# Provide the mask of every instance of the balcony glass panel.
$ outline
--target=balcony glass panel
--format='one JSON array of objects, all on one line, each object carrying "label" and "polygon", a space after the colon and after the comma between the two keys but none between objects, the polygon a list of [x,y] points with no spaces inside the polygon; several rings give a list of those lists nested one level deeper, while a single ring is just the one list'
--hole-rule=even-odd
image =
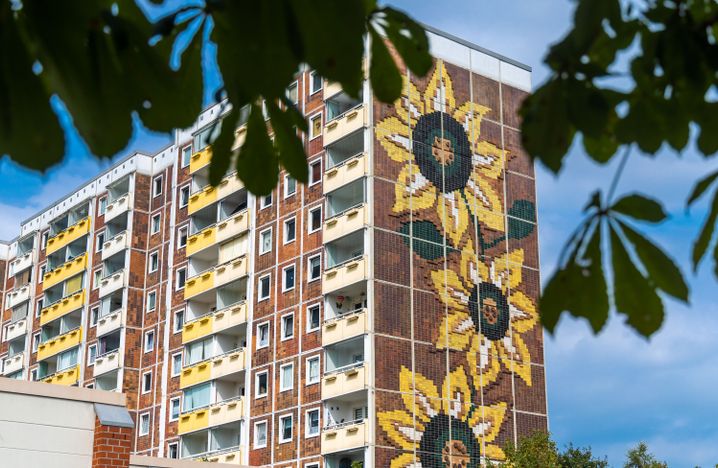
[{"label": "balcony glass panel", "polygon": [[325,348],[325,372],[331,372],[339,369],[346,368],[363,363],[364,359],[364,340],[362,336],[358,338],[335,344]]},{"label": "balcony glass panel", "polygon": [[364,150],[364,132],[357,132],[345,138],[341,139],[327,147],[326,151],[327,159],[326,169],[329,169],[340,164],[345,161],[363,152]]},{"label": "balcony glass panel", "polygon": [[358,231],[346,236],[326,244],[325,248],[326,252],[326,268],[329,269],[353,259],[360,257],[364,254],[364,231]]},{"label": "balcony glass panel", "polygon": [[336,216],[352,208],[362,204],[366,202],[365,191],[365,183],[364,179],[359,179],[340,188],[328,194],[326,198],[327,213],[325,219]]},{"label": "balcony glass panel", "polygon": [[333,120],[350,110],[362,104],[362,97],[356,98],[350,96],[345,92],[343,91],[335,95],[325,101],[327,112],[327,121]]}]

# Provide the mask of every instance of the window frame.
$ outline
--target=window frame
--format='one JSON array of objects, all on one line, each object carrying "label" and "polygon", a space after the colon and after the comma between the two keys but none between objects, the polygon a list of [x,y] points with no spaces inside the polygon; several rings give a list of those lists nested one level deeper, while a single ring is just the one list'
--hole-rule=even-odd
[{"label": "window frame", "polygon": [[[322,212],[323,214],[322,206],[321,204],[317,206],[308,210],[309,223],[307,223],[308,229],[308,233],[311,234],[319,231],[322,229],[323,221]],[[312,214],[319,211],[319,222],[317,227],[313,229],[312,223],[313,225],[313,219]]]},{"label": "window frame", "polygon": [[103,230],[100,232],[98,232],[96,237],[95,244],[96,242],[95,248],[95,252],[97,253],[102,252],[103,248],[104,248],[104,244],[106,241],[105,236],[106,238],[106,232],[107,231]]},{"label": "window frame", "polygon": [[[191,194],[190,184],[188,184],[183,186],[179,189],[180,194],[179,199],[179,206],[180,208],[184,208],[188,206]],[[183,200],[183,194],[186,190],[186,201]]]},{"label": "window frame", "polygon": [[[94,366],[97,356],[97,345],[98,344],[94,343],[90,345],[88,345],[87,352],[87,366],[90,367]],[[94,355],[93,357],[93,352],[90,351],[94,349]]]},{"label": "window frame", "polygon": [[[293,361],[288,363],[280,365],[279,374],[279,391],[280,393],[293,390],[294,386],[294,365]],[[285,382],[283,378],[284,374],[284,369],[291,367],[291,381],[289,386],[286,386],[287,382]]]},{"label": "window frame", "polygon": [[[152,370],[145,372],[142,373],[141,380],[141,394],[147,394],[151,392],[152,390],[152,381],[153,379],[152,374]],[[147,380],[146,378],[149,374],[149,388],[145,389],[146,385],[145,384]]]},{"label": "window frame", "polygon": [[[268,273],[258,277],[257,284],[257,303],[267,300],[271,297],[271,273]],[[262,286],[262,282],[264,279],[268,279],[268,292],[266,296],[261,295]]]},{"label": "window frame", "polygon": [[[308,116],[308,121],[309,141],[315,140],[315,139],[320,137],[323,133],[324,120],[322,110]],[[316,118],[319,118],[320,122],[320,129],[317,134],[314,134],[314,130],[313,123]]]},{"label": "window frame", "polygon": [[[322,182],[323,178],[322,163],[322,158],[319,158],[309,164],[309,185],[310,187]],[[319,175],[318,179],[314,180],[313,175],[312,168],[315,166],[319,166]]]},{"label": "window frame", "polygon": [[[294,326],[295,328],[294,312],[290,312],[285,314],[280,317],[280,341],[286,341],[290,340],[294,338]],[[291,317],[292,322],[291,335],[286,337],[287,326],[286,328],[286,320]]]},{"label": "window frame", "polygon": [[[273,204],[273,192],[271,192],[267,195],[263,196],[260,197],[260,210],[265,209],[272,206]],[[265,203],[267,198],[269,198],[269,203]]]},{"label": "window frame", "polygon": [[[161,195],[163,191],[163,174],[160,174],[152,179],[152,190],[153,198],[157,197]],[[158,189],[158,185],[159,187],[159,192]],[[158,184],[159,181],[159,186]]]},{"label": "window frame", "polygon": [[[155,311],[157,308],[157,290],[152,290],[147,293],[145,306],[148,313],[151,312]],[[153,301],[152,308],[150,308],[150,297],[154,298]]]},{"label": "window frame", "polygon": [[[285,90],[285,95],[289,101],[296,105],[299,101],[299,80],[295,80],[287,86]],[[296,90],[296,99],[292,99],[290,96],[289,90],[293,88]]]},{"label": "window frame", "polygon": [[[286,414],[278,416],[279,428],[279,444],[288,443],[293,441],[294,436],[293,417],[293,413]],[[288,419],[290,420],[290,429],[291,433],[289,438],[284,438],[284,428],[283,421]]]},{"label": "window frame", "polygon": [[[174,397],[169,400],[169,421],[171,422],[179,420],[181,415],[181,397],[177,396],[179,397]],[[178,409],[177,416],[173,418],[172,409],[173,411],[173,406],[172,406],[175,401],[178,405]]]},{"label": "window frame", "polygon": [[[148,273],[153,273],[159,270],[159,252],[160,251],[156,250],[149,254],[148,271]],[[155,258],[156,265],[155,265],[154,269],[152,269],[153,267],[153,258]]]},{"label": "window frame", "polygon": [[[318,354],[313,356],[307,357],[305,360],[306,369],[305,378],[305,386],[313,385],[317,384],[321,382],[321,355]],[[310,370],[311,368],[310,361],[314,361],[317,360],[317,366],[318,370],[317,374],[317,378],[314,380],[311,379]]]},{"label": "window frame", "polygon": [[[297,234],[296,231],[296,216],[286,218],[283,222],[283,244],[286,245],[296,241]],[[287,227],[287,223],[294,221],[293,237],[290,241],[288,238],[287,233],[288,232]]]},{"label": "window frame", "polygon": [[[186,247],[188,242],[189,236],[189,228],[188,224],[178,228],[177,231],[177,240],[178,238],[177,246],[177,250],[179,250]],[[182,243],[182,241],[183,237],[182,232],[184,232],[184,243]]]},{"label": "window frame", "polygon": [[[265,448],[267,447],[268,439],[268,422],[265,418],[264,420],[254,422],[253,443],[253,449]],[[264,440],[263,444],[259,444],[258,433],[258,426],[264,426]]]},{"label": "window frame", "polygon": [[[102,216],[106,213],[106,211],[108,196],[107,195],[100,197],[98,200],[98,216]],[[104,201],[104,205],[103,207],[103,203]]]},{"label": "window frame", "polygon": [[[324,89],[324,81],[322,77],[318,74],[316,70],[312,70],[310,73],[309,86],[310,92],[310,96],[311,96],[320,92]],[[315,90],[313,89],[313,85],[315,77],[318,77],[320,80],[320,86]]]},{"label": "window frame", "polygon": [[44,307],[44,296],[39,298],[35,302],[35,318],[39,318],[41,316],[41,312]]},{"label": "window frame", "polygon": [[[149,353],[155,350],[155,331],[153,328],[152,330],[148,330],[143,333],[143,354]],[[151,341],[151,345],[148,349],[148,341]]]},{"label": "window frame", "polygon": [[[179,309],[181,310],[176,310],[173,314],[173,334],[181,333],[183,331],[184,323],[185,323],[184,319],[185,309]],[[177,325],[180,321],[176,320],[179,315],[182,315],[181,326],[177,327]]]},{"label": "window frame", "polygon": [[[311,438],[318,437],[321,433],[321,414],[319,408],[313,408],[305,411],[305,438]],[[317,429],[316,433],[310,433],[310,421],[309,414],[311,413],[316,413],[318,422]]]},{"label": "window frame", "polygon": [[[183,351],[178,351],[180,352],[173,353],[171,356],[171,367],[170,369],[171,377],[176,377],[181,375],[182,371],[183,355]],[[179,365],[177,369],[176,368],[177,372],[175,374],[175,358],[178,357],[179,355]]]},{"label": "window frame", "polygon": [[[282,292],[285,293],[294,290],[296,287],[296,280],[297,282],[296,273],[297,273],[295,264],[291,264],[282,268]],[[294,275],[291,287],[287,287],[287,273],[291,270],[293,270]]]},{"label": "window frame", "polygon": [[[269,388],[268,369],[255,373],[254,384],[254,399],[266,398],[269,393]],[[259,378],[263,375],[266,380],[266,384],[265,393],[259,393]]]},{"label": "window frame", "polygon": [[99,306],[95,306],[90,308],[89,320],[90,328],[95,327],[96,327],[99,321],[99,316],[100,308]]},{"label": "window frame", "polygon": [[[307,259],[307,266],[308,270],[307,279],[307,283],[309,283],[320,280],[322,277],[322,256],[321,252],[314,255],[309,256]],[[312,277],[312,260],[318,259],[319,263],[319,272],[316,277]]]},{"label": "window frame", "polygon": [[[167,458],[174,459],[179,459],[179,442],[169,442],[167,445],[167,454],[168,454]],[[172,451],[173,447],[175,452],[176,457],[172,457]]]},{"label": "window frame", "polygon": [[[139,421],[138,436],[145,436],[149,435],[151,426],[151,416],[150,412],[143,412],[145,413],[141,413],[139,417]],[[145,419],[146,417],[147,423],[147,429],[146,432],[143,428],[143,419]]]},{"label": "window frame", "polygon": [[[180,159],[180,167],[183,168],[187,167],[191,164],[192,154],[192,146],[193,145],[189,144],[180,149],[180,154],[181,158]],[[188,157],[186,164],[185,161],[185,153],[188,149],[189,151],[189,159]]]},{"label": "window frame", "polygon": [[[152,215],[151,214],[150,225],[150,235],[153,235],[158,234],[161,230],[162,225],[162,221],[161,212],[159,212]],[[157,225],[156,230],[155,229],[155,224]],[[157,220],[156,222],[154,221]]]},{"label": "window frame", "polygon": [[[265,229],[264,229],[259,232],[259,255],[263,255],[269,253],[273,250],[273,230],[271,226]],[[263,235],[268,233],[270,238],[269,250],[263,250]]]},{"label": "window frame", "polygon": [[[178,291],[183,290],[185,287],[187,279],[187,266],[179,268],[175,271],[175,290]],[[184,280],[180,287],[180,274],[184,272]]]},{"label": "window frame", "polygon": [[[296,195],[298,189],[297,184],[297,180],[290,175],[285,173],[283,180],[283,198],[286,199]],[[289,182],[290,180],[294,182],[294,187],[292,192],[289,192]]]},{"label": "window frame", "polygon": [[[270,333],[270,324],[268,320],[257,324],[256,329],[257,343],[256,348],[257,350],[261,349],[268,348],[271,340]],[[261,344],[260,333],[260,328],[261,328],[266,326],[267,332],[267,338],[265,344]]]},{"label": "window frame", "polygon": [[[321,302],[317,302],[311,304],[306,307],[306,332],[309,333],[315,332],[321,329],[322,324],[321,315]],[[312,328],[310,325],[311,323],[310,316],[310,311],[315,308],[318,312],[318,318],[319,318],[317,326]]]},{"label": "window frame", "polygon": [[33,334],[31,340],[32,338],[31,348],[32,352],[37,352],[38,350],[41,339],[41,332],[37,332]]}]

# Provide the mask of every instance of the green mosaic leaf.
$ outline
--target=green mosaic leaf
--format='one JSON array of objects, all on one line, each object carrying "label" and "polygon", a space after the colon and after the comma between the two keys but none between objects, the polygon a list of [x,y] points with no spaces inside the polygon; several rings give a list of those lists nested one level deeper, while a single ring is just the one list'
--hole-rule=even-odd
[{"label": "green mosaic leaf", "polygon": [[516,200],[508,211],[508,237],[517,240],[522,239],[530,235],[535,228],[535,204],[527,200]]},{"label": "green mosaic leaf", "polygon": [[409,234],[413,231],[413,250],[422,258],[428,260],[435,260],[444,256],[444,238],[434,224],[428,221],[416,221],[403,223],[399,231],[407,237],[403,238],[408,247],[410,240]]}]

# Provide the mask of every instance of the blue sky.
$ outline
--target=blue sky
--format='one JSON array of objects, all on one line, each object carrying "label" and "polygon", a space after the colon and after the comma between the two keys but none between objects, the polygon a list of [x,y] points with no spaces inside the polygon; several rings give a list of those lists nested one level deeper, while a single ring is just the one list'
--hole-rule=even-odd
[{"label": "blue sky", "polygon": [[[607,455],[612,465],[622,465],[624,452],[641,440],[648,442],[653,452],[672,467],[714,466],[718,461],[718,409],[718,358],[716,354],[718,339],[718,298],[716,284],[706,264],[698,276],[691,276],[691,308],[667,301],[667,318],[662,330],[649,341],[639,337],[624,326],[620,317],[613,317],[600,336],[593,336],[584,322],[563,318],[554,337],[547,337],[546,348],[550,426],[559,444],[591,445],[595,453]],[[410,12],[417,19],[534,67],[534,85],[543,82],[547,72],[541,61],[549,44],[557,40],[569,27],[574,3],[567,0],[445,0],[441,2],[405,0],[389,2]],[[683,206],[693,182],[711,167],[691,148],[679,158],[668,150],[653,160],[634,153],[629,162],[618,192],[640,190],[662,199],[671,215],[670,220],[647,231],[664,246],[668,246],[687,273],[690,246],[705,215],[705,205],[686,213]],[[42,175],[21,169],[6,159],[0,159],[0,240],[16,236],[19,222],[109,166],[112,160],[95,160],[75,134],[70,136],[65,162]],[[575,148],[567,166],[558,179],[539,168],[538,180],[542,273],[544,279],[554,270],[557,251],[579,219],[580,210],[594,188],[607,186],[614,169],[595,166]],[[169,142],[166,136],[147,133],[138,126],[135,137],[116,159],[136,150],[155,151]]]}]

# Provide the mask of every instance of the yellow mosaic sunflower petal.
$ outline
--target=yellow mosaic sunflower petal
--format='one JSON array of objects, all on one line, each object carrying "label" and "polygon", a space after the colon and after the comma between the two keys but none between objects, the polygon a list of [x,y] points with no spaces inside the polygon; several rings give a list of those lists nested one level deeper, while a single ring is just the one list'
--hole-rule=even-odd
[{"label": "yellow mosaic sunflower petal", "polygon": [[402,167],[395,186],[395,202],[392,208],[393,212],[400,213],[410,209],[417,210],[427,209],[433,207],[436,202],[437,190],[430,181],[423,176],[418,168],[415,164],[407,164]]},{"label": "yellow mosaic sunflower petal", "polygon": [[469,212],[465,202],[461,194],[458,190],[449,193],[445,193],[438,197],[437,210],[444,231],[451,241],[454,246],[460,245],[460,242],[469,225]]},{"label": "yellow mosaic sunflower petal", "polygon": [[454,418],[466,421],[469,415],[469,411],[471,407],[471,388],[469,385],[468,379],[463,366],[459,366],[447,376],[442,387],[442,406],[445,414],[449,415]]},{"label": "yellow mosaic sunflower petal", "polygon": [[454,94],[452,81],[442,61],[438,59],[431,78],[424,93],[425,111],[427,112],[436,111],[447,112],[447,110],[456,108],[456,104]]},{"label": "yellow mosaic sunflower petal", "polygon": [[486,179],[478,177],[473,173],[469,179],[465,188],[467,195],[469,208],[472,214],[477,217],[479,221],[491,229],[502,232],[505,231],[505,226],[503,208],[500,196],[495,188]]},{"label": "yellow mosaic sunflower petal", "polygon": [[486,386],[496,381],[500,372],[501,366],[499,359],[499,351],[496,346],[495,342],[491,341],[479,334],[475,334],[470,347],[466,354],[467,361],[469,365],[474,387],[478,388]]},{"label": "yellow mosaic sunflower petal", "polygon": [[473,149],[474,153],[472,160],[474,176],[483,177],[490,180],[498,180],[503,172],[505,161],[505,153],[493,144],[487,141],[478,141]]},{"label": "yellow mosaic sunflower petal", "polygon": [[481,267],[479,264],[478,258],[473,246],[473,242],[470,238],[466,243],[461,252],[460,267],[460,273],[464,281],[468,285],[473,285],[481,281]]},{"label": "yellow mosaic sunflower petal", "polygon": [[538,321],[538,314],[534,302],[521,291],[514,291],[510,294],[509,301],[511,309],[511,325],[513,332],[521,334],[534,328]]},{"label": "yellow mosaic sunflower petal", "polygon": [[502,461],[506,459],[505,453],[499,446],[492,444],[485,444],[484,449],[485,457],[492,460],[497,461]]},{"label": "yellow mosaic sunflower petal", "polygon": [[413,453],[404,453],[391,460],[390,468],[409,468],[414,466],[415,459]]},{"label": "yellow mosaic sunflower petal", "polygon": [[[476,328],[468,312],[450,309],[447,315],[442,321],[441,334],[443,335],[445,330],[448,330],[448,347],[453,350],[457,350],[461,351],[469,349],[472,335],[476,334]],[[442,335],[437,341],[437,348],[444,349],[446,340]]]},{"label": "yellow mosaic sunflower petal", "polygon": [[389,410],[391,411],[380,412],[377,417],[379,425],[385,432],[390,439],[395,443],[398,448],[409,450],[414,450],[416,446],[421,439],[421,433],[414,427],[414,420],[411,413],[401,410]]},{"label": "yellow mosaic sunflower petal", "polygon": [[480,130],[482,119],[490,110],[490,108],[473,102],[467,101],[454,112],[453,118],[459,122],[464,128],[471,144],[472,150],[476,151],[477,145],[480,141]]},{"label": "yellow mosaic sunflower petal", "polygon": [[440,412],[441,408],[438,391],[434,383],[429,379],[418,373],[412,375],[412,373],[409,369],[402,367],[400,375],[400,389],[402,393],[402,398],[405,406],[408,411],[413,411],[417,418],[423,422],[427,422],[434,416]]},{"label": "yellow mosaic sunflower petal", "polygon": [[439,269],[431,272],[432,281],[436,290],[439,294],[441,301],[452,309],[463,310],[467,307],[470,295],[470,291],[465,288],[457,273],[452,270]]},{"label": "yellow mosaic sunflower petal", "polygon": [[480,412],[482,415],[482,438],[485,444],[493,442],[497,437],[504,421],[507,409],[507,404],[504,402],[500,402],[489,406],[482,406]]},{"label": "yellow mosaic sunflower petal", "polygon": [[410,148],[409,129],[408,123],[403,122],[397,117],[391,116],[383,119],[375,124],[375,134],[381,145],[387,152],[388,156],[393,160],[397,162],[407,162],[413,158]]},{"label": "yellow mosaic sunflower petal", "polygon": [[421,98],[421,94],[418,90],[414,83],[409,80],[405,75],[404,77],[404,89],[407,90],[408,95],[400,98],[402,102],[401,105],[402,111],[406,113],[401,116],[405,118],[405,121],[409,123],[413,130],[421,116],[425,114],[425,108],[424,103]]},{"label": "yellow mosaic sunflower petal", "polygon": [[491,267],[490,274],[492,283],[501,288],[503,294],[508,294],[508,290],[518,287],[522,281],[522,270],[524,257],[524,253],[523,249],[516,249],[506,254],[506,253],[494,259]]},{"label": "yellow mosaic sunflower petal", "polygon": [[520,334],[512,332],[511,336],[504,337],[499,347],[501,359],[507,369],[512,371],[522,379],[528,386],[532,386],[531,365],[531,357],[528,348]]}]

